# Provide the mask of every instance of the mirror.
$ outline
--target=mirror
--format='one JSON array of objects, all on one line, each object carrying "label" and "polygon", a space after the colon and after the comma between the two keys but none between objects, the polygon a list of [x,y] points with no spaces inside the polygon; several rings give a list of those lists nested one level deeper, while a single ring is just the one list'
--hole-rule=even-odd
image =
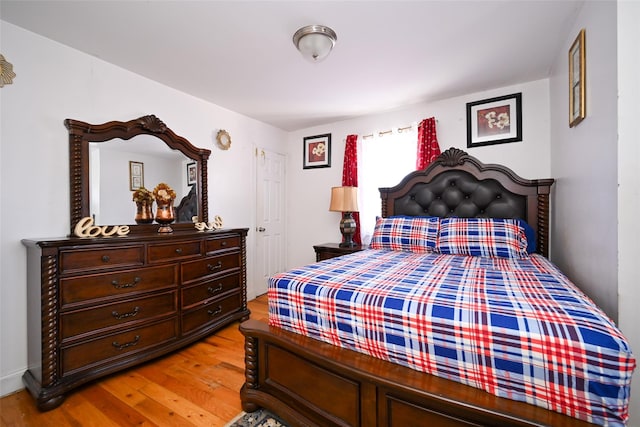
[{"label": "mirror", "polygon": [[132,199],[133,190],[141,185],[151,191],[160,181],[169,184],[176,193],[176,219],[172,226],[174,230],[193,229],[192,216],[197,216],[199,221],[208,222],[207,171],[207,161],[211,150],[197,148],[187,140],[177,135],[153,114],[126,122],[113,121],[98,125],[94,125],[71,119],[65,120],[65,125],[69,131],[71,212],[70,234],[73,235],[74,226],[84,217],[91,216],[97,225],[130,225],[131,234],[156,233],[160,224],[135,224],[136,206]]}]

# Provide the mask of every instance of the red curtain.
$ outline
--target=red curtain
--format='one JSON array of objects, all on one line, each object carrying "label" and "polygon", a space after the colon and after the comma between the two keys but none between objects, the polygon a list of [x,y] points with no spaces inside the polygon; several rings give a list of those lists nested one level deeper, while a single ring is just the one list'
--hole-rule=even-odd
[{"label": "red curtain", "polygon": [[[348,135],[346,139],[343,168],[342,186],[351,186],[356,187],[358,186],[357,147],[357,135]],[[356,230],[352,240],[358,245],[362,245],[361,237],[359,212],[354,212],[353,217],[356,222]]]},{"label": "red curtain", "polygon": [[418,142],[417,153],[416,170],[423,170],[437,158],[441,153],[436,134],[436,121],[434,117],[429,118],[421,121],[418,127]]}]

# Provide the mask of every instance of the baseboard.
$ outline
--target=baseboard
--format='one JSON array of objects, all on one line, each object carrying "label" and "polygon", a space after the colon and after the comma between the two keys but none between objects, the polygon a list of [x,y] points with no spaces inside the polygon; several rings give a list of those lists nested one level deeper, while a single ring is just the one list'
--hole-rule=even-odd
[{"label": "baseboard", "polygon": [[0,377],[0,398],[20,390],[24,389],[24,385],[22,379],[23,372],[21,371],[4,376]]}]

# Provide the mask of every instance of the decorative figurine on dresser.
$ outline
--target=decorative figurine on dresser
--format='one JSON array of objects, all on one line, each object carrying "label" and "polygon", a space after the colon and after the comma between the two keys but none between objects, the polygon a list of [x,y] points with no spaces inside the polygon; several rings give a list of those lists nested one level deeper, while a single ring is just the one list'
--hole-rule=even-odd
[{"label": "decorative figurine on dresser", "polygon": [[[70,238],[23,240],[28,256],[28,368],[23,377],[26,387],[34,397],[40,410],[50,410],[61,404],[68,392],[84,383],[166,354],[204,337],[236,320],[246,320],[249,316],[246,299],[246,244],[247,228],[195,228],[194,223],[208,223],[207,162],[211,151],[197,148],[172,131],[157,117],[151,115],[125,122],[114,121],[98,125],[67,119],[65,124],[69,131],[71,211]],[[186,222],[172,222],[171,231],[157,232],[164,224],[136,222],[136,206],[132,201],[131,192],[144,185],[142,171],[167,181],[175,178],[170,187],[178,195],[188,195],[198,205],[189,207],[198,214]],[[116,186],[125,187],[124,202],[114,208],[114,200],[106,201],[105,197],[119,192]],[[133,175],[117,165],[128,161],[140,166]],[[156,149],[164,151],[161,171],[152,153]],[[195,183],[185,172],[195,161],[197,170]],[[113,170],[124,170],[126,179],[115,179]],[[169,152],[176,170],[168,170]],[[109,170],[109,177],[100,176],[99,170]],[[143,152],[135,160],[126,157]],[[120,153],[111,144],[120,146]],[[126,213],[128,220],[118,216]],[[89,189],[101,189],[90,194]]]}]

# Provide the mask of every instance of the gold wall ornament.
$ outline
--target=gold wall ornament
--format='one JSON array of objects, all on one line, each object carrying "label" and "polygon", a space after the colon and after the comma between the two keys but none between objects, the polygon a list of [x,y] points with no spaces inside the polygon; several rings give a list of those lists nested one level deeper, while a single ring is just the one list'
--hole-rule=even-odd
[{"label": "gold wall ornament", "polygon": [[76,237],[85,238],[108,237],[115,235],[120,236],[124,236],[130,233],[129,226],[125,225],[113,226],[100,226],[94,225],[94,221],[92,217],[83,217],[76,225],[74,229],[74,234]]},{"label": "gold wall ornament", "polygon": [[231,144],[231,138],[229,134],[226,130],[222,129],[218,131],[216,138],[217,143],[220,148],[224,150],[228,150],[230,148]]},{"label": "gold wall ornament", "polygon": [[209,223],[202,222],[198,222],[194,221],[194,225],[197,230],[201,232],[221,229],[223,226],[223,222],[222,218],[218,215],[216,215],[213,222],[207,222]]},{"label": "gold wall ornament", "polygon": [[5,60],[4,56],[0,54],[0,88],[7,84],[13,84],[13,79],[17,76],[13,71],[13,65]]}]

